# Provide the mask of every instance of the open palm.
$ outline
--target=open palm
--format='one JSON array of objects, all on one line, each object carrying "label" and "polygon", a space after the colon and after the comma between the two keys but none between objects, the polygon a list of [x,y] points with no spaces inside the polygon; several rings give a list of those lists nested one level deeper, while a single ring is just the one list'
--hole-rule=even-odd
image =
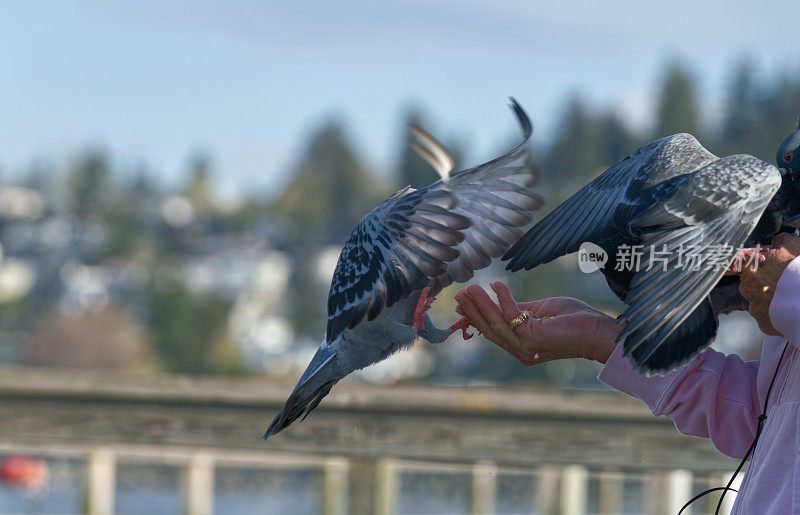
[{"label": "open palm", "polygon": [[[566,297],[547,298],[530,302],[516,302],[506,284],[495,282],[490,285],[498,297],[498,303],[494,302],[486,291],[476,285],[470,285],[458,291],[455,296],[458,303],[456,310],[459,314],[468,317],[474,326],[487,338],[508,352],[526,366],[559,359],[580,357],[605,362],[615,347],[614,339],[620,328],[613,318],[577,299]],[[526,310],[534,314],[513,330],[508,326],[512,320]]]}]

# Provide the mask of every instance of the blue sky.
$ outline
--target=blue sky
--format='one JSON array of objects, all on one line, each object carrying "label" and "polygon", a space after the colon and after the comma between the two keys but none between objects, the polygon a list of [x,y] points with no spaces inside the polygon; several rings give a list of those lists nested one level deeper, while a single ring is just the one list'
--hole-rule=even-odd
[{"label": "blue sky", "polygon": [[632,0],[599,2],[586,0],[557,2],[448,0],[296,2],[212,1],[179,2],[159,1],[113,2],[80,1],[0,2],[0,174],[15,174],[36,159],[57,162],[90,145],[103,145],[126,166],[144,162],[168,185],[181,181],[188,153],[202,147],[214,155],[220,187],[226,191],[276,191],[282,184],[308,133],[328,115],[345,119],[351,136],[369,164],[382,171],[390,168],[396,155],[403,110],[410,103],[422,104],[432,115],[430,130],[444,139],[455,135],[468,141],[471,161],[485,160],[517,130],[505,99],[513,94],[533,117],[536,141],[546,141],[554,131],[561,106],[570,93],[578,90],[598,106],[618,109],[632,124],[646,124],[661,66],[670,56],[680,56],[693,66],[701,80],[709,113],[722,96],[725,74],[734,58],[747,53],[767,75],[779,69],[797,71],[795,21],[800,18],[800,2],[750,1],[738,0],[646,2]]}]

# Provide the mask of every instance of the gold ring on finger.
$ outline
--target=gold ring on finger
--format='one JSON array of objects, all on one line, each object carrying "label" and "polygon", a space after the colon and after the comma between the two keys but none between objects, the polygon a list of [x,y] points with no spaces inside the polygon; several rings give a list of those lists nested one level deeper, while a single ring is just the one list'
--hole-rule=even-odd
[{"label": "gold ring on finger", "polygon": [[509,327],[512,331],[526,320],[531,317],[533,317],[533,313],[527,310],[523,311],[517,316],[509,322]]}]

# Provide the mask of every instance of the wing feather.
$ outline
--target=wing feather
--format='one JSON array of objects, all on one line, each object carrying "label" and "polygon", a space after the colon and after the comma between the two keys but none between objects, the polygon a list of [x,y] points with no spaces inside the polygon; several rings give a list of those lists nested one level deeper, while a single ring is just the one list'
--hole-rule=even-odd
[{"label": "wing feather", "polygon": [[489,266],[494,258],[501,256],[522,234],[521,228],[533,221],[532,212],[543,204],[543,199],[531,190],[537,179],[536,171],[529,164],[530,154],[527,144],[532,134],[532,124],[524,111],[515,100],[511,99],[511,106],[523,131],[523,141],[507,154],[481,165],[454,174],[447,183],[448,187],[458,201],[454,211],[472,220],[471,226],[464,231],[465,239],[457,246],[459,257],[448,264],[446,273],[438,278],[439,287],[444,287],[454,282],[465,282],[472,278],[475,271]]},{"label": "wing feather", "polygon": [[[421,190],[403,189],[368,214],[357,226],[342,249],[329,292],[327,342],[335,340],[345,328],[353,328],[366,316],[369,321],[413,291],[434,284],[437,289],[456,281],[462,282],[471,278],[475,270],[488,267],[492,259],[503,254],[522,233],[521,228],[532,220],[531,211],[542,205],[542,199],[529,189],[535,183],[536,173],[529,165],[529,151],[525,146],[532,133],[532,125],[521,107],[512,99],[511,105],[523,130],[524,141],[510,152],[485,164],[450,175]],[[440,171],[452,169],[448,152],[431,137],[419,129],[413,129],[422,146],[417,149],[425,159]]]},{"label": "wing feather", "polygon": [[626,219],[625,206],[635,209],[640,205],[637,194],[642,189],[672,177],[686,174],[718,159],[700,145],[693,136],[686,134],[676,134],[652,142],[636,150],[618,162],[557,207],[531,229],[502,257],[509,261],[507,268],[512,271],[532,268],[561,256],[577,251],[581,243],[587,241],[595,242],[611,236],[616,232],[615,222],[621,218]]},{"label": "wing feather", "polygon": [[352,328],[365,317],[370,320],[378,316],[384,308],[389,307],[415,290],[426,287],[432,278],[446,272],[447,263],[457,258],[458,254],[454,247],[464,239],[463,230],[470,225],[470,220],[452,210],[457,199],[445,188],[416,190],[407,188],[397,193],[365,216],[350,235],[342,250],[335,269],[328,300],[328,321],[326,333],[327,341],[332,342],[347,328]]},{"label": "wing feather", "polygon": [[[629,307],[621,317],[626,323],[618,337],[618,341],[625,340],[624,353],[632,356],[638,369],[649,372],[660,372],[672,369],[688,361],[709,344],[710,340],[670,341],[670,345],[681,348],[659,349],[685,320],[697,311],[729,266],[736,252],[745,242],[781,182],[780,173],[776,168],[751,156],[737,155],[720,159],[697,171],[672,181],[672,195],[642,212],[629,223],[631,232],[640,231],[645,250],[641,269],[631,281],[631,288],[625,300]],[[686,266],[687,250],[697,252],[701,257],[696,270]],[[666,266],[660,261],[656,264],[654,250],[667,256]],[[714,248],[714,263],[702,263],[711,255],[706,252]],[[658,354],[658,362],[651,359]],[[699,319],[707,320],[707,314]]]}]

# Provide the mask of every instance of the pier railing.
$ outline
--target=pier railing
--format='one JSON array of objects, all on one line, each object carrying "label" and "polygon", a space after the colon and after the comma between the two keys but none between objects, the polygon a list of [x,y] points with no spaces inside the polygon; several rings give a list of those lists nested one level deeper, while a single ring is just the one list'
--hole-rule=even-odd
[{"label": "pier railing", "polygon": [[[259,436],[281,405],[290,387],[249,379],[202,379],[182,377],[124,378],[92,374],[18,370],[0,371],[0,454],[18,453],[42,457],[72,480],[80,498],[80,510],[100,514],[124,511],[136,501],[157,503],[161,492],[171,492],[163,502],[191,514],[255,511],[261,502],[277,511],[286,501],[299,511],[334,513],[452,512],[623,513],[674,513],[695,491],[723,483],[737,463],[715,451],[707,440],[679,435],[669,419],[653,417],[640,402],[612,393],[571,393],[525,389],[420,387],[339,385],[308,419],[263,443]],[[139,489],[134,482],[138,470],[151,471],[153,479]],[[694,513],[702,513],[709,505],[695,507]]]}]

